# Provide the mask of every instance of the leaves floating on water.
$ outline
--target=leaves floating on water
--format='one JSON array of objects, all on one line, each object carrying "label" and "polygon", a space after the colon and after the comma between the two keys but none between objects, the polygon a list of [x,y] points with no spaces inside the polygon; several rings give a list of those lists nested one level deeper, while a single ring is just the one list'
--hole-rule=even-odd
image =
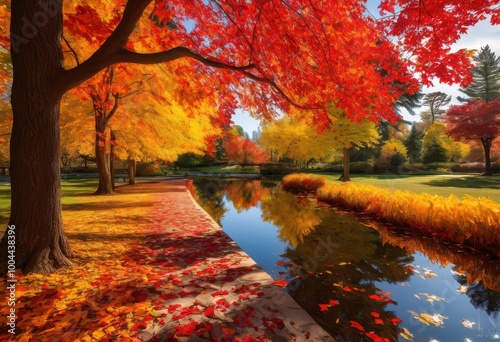
[{"label": "leaves floating on water", "polygon": [[461,322],[464,327],[471,329],[473,329],[473,326],[477,323],[464,319],[462,319]]},{"label": "leaves floating on water", "polygon": [[408,329],[404,327],[402,332],[400,332],[400,334],[405,340],[412,341],[414,337],[414,336]]},{"label": "leaves floating on water", "polygon": [[427,301],[431,303],[431,304],[436,301],[442,301],[445,299],[432,294],[426,293],[419,293],[414,295],[416,298],[421,299],[420,296],[423,296],[427,298],[426,302]]},{"label": "leaves floating on water", "polygon": [[428,313],[424,312],[420,314],[417,313],[413,311],[409,311],[409,312],[415,319],[424,324],[428,326],[433,325],[437,327],[443,327],[444,325],[444,320],[449,318],[445,316],[438,314],[434,314],[432,315]]}]

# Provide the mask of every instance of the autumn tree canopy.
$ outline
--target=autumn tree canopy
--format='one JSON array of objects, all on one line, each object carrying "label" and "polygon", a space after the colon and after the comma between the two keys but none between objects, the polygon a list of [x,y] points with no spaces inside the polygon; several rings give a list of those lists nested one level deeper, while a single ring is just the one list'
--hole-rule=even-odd
[{"label": "autumn tree canopy", "polygon": [[[171,62],[178,59],[196,60],[196,68],[189,73],[179,72],[184,79],[196,78],[197,74],[211,75],[206,87],[215,93],[233,95],[233,100],[222,104],[221,113],[229,113],[237,106],[248,108],[256,115],[271,117],[281,109],[286,111],[292,104],[307,112],[321,130],[329,126],[325,101],[333,101],[354,121],[387,119],[395,122],[394,102],[403,93],[416,91],[418,86],[412,75],[418,72],[426,84],[435,76],[448,83],[459,83],[465,87],[471,76],[466,71],[470,66],[469,51],[450,51],[448,47],[459,39],[466,29],[490,14],[492,24],[500,24],[498,1],[480,0],[459,3],[449,0],[427,2],[411,0],[382,0],[380,7],[384,19],[376,21],[366,15],[365,1],[294,0],[285,2],[267,1],[182,1],[146,0],[90,1],[85,4],[73,1],[1,0],[0,18],[7,18],[10,11],[10,22],[2,20],[0,45],[11,52],[14,75],[11,100],[14,121],[11,142],[11,177],[12,199],[10,224],[15,226],[19,250],[16,255],[16,265],[25,271],[48,272],[69,264],[68,258],[73,255],[62,228],[60,195],[59,144],[60,103],[62,95],[109,66],[119,63],[151,64]],[[84,55],[79,65],[67,66],[62,62],[68,54],[62,46],[65,34],[71,24],[99,42],[95,48]],[[0,250],[7,251],[7,235],[1,239]],[[399,40],[397,48],[392,42],[391,36]],[[8,253],[2,253],[2,264]]]},{"label": "autumn tree canopy", "polygon": [[492,143],[494,139],[500,136],[500,98],[487,102],[475,97],[465,104],[452,106],[446,115],[448,129],[448,133],[455,138],[463,140],[480,140],[483,146],[485,157],[485,171],[484,175],[493,175],[491,168],[490,153]]}]

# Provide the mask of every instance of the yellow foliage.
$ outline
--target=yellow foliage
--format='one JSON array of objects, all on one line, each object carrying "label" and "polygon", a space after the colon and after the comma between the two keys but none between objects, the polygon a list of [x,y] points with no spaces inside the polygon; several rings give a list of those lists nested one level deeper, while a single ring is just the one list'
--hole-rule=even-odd
[{"label": "yellow foliage", "polygon": [[402,154],[406,157],[407,157],[407,150],[403,143],[399,140],[395,138],[392,138],[389,140],[383,145],[380,158],[383,159],[389,159],[393,156],[398,152]]},{"label": "yellow foliage", "polygon": [[443,124],[435,122],[429,128],[426,132],[423,141],[423,154],[425,155],[427,149],[433,144],[437,144],[441,146],[445,149],[447,157],[449,161],[459,161],[464,158],[467,157],[470,151],[470,148],[467,144],[453,140],[451,137],[446,134],[446,128]]},{"label": "yellow foliage", "polygon": [[307,161],[312,158],[317,159],[323,159],[328,158],[334,155],[336,150],[340,150],[354,146],[371,146],[377,143],[379,136],[374,123],[365,120],[361,123],[353,122],[347,118],[331,116],[332,125],[325,131],[319,134],[313,124],[301,118],[291,117],[287,117],[268,125],[264,127],[259,143],[264,148],[271,154],[272,151],[278,151],[278,156],[288,157],[300,161]]}]

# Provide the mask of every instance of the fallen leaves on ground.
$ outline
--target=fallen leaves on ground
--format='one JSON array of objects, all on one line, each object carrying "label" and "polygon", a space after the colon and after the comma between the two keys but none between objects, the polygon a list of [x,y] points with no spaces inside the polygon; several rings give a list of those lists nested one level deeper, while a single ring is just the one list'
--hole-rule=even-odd
[{"label": "fallen leaves on ground", "polygon": [[[264,306],[265,301],[259,301],[265,295],[263,288],[272,286],[272,279],[263,278],[261,269],[229,239],[199,207],[194,205],[183,183],[167,183],[145,184],[120,188],[115,196],[75,196],[76,203],[67,206],[63,212],[66,233],[72,247],[78,256],[71,261],[75,264],[49,275],[30,274],[26,275],[17,274],[17,314],[16,339],[20,341],[121,341],[170,340],[195,335],[215,341],[230,335],[245,336],[250,330],[253,341],[263,340],[289,325],[279,307]],[[296,335],[284,333],[291,340],[301,337],[301,331],[294,329]],[[4,316],[10,308],[3,306],[0,311]]]}]

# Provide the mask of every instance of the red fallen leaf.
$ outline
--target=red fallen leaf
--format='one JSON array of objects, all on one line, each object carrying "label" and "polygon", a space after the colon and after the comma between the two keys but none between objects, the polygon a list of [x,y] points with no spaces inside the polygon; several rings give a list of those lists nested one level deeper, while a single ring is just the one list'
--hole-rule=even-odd
[{"label": "red fallen leaf", "polygon": [[206,331],[212,332],[214,330],[213,326],[210,322],[205,322],[204,324],[206,329],[208,330]]},{"label": "red fallen leaf", "polygon": [[384,321],[381,319],[377,318],[374,320],[375,324],[382,325],[384,325]]},{"label": "red fallen leaf", "polygon": [[181,304],[171,304],[168,308],[168,313],[172,313],[177,310],[177,309],[181,307]]},{"label": "red fallen leaf", "polygon": [[193,335],[196,329],[197,324],[195,322],[191,322],[191,323],[184,325],[174,326],[176,333],[177,336],[189,336]]},{"label": "red fallen leaf", "polygon": [[230,276],[226,276],[222,278],[219,280],[226,282],[232,282],[236,279],[234,277]]},{"label": "red fallen leaf", "polygon": [[374,317],[378,317],[376,318],[380,317],[380,314],[376,312],[371,312],[371,315]]},{"label": "red fallen leaf", "polygon": [[279,312],[279,310],[271,308],[272,307],[267,307],[266,310],[270,312],[275,313]]},{"label": "red fallen leaf", "polygon": [[203,313],[204,316],[210,317],[214,315],[214,307],[212,306],[210,307],[208,307]]},{"label": "red fallen leaf", "polygon": [[201,311],[196,307],[184,307],[179,314],[175,315],[172,316],[172,319],[177,320],[185,317],[191,315],[195,314],[199,314]]},{"label": "red fallen leaf", "polygon": [[145,329],[147,327],[147,323],[143,322],[139,322],[135,324],[129,329],[132,331],[136,331],[140,329]]},{"label": "red fallen leaf", "polygon": [[390,319],[391,322],[395,325],[396,325],[401,322],[403,321],[399,318],[398,317]]},{"label": "red fallen leaf", "polygon": [[346,286],[345,285],[342,289],[342,290],[347,292],[351,292],[352,290],[350,287]]},{"label": "red fallen leaf", "polygon": [[364,330],[363,326],[359,323],[355,321],[351,320],[350,322],[350,326],[357,329],[361,331],[365,331]]},{"label": "red fallen leaf", "polygon": [[329,305],[330,303],[330,306],[340,305],[340,303],[336,300],[330,300]]},{"label": "red fallen leaf", "polygon": [[246,317],[242,316],[236,316],[234,319],[234,324],[239,327],[244,327],[251,326],[253,325],[251,321]]},{"label": "red fallen leaf", "polygon": [[285,326],[283,320],[279,318],[273,318],[271,319],[274,324],[275,324],[276,328],[278,328],[280,330],[284,329]]},{"label": "red fallen leaf", "polygon": [[176,294],[172,293],[170,294],[163,294],[159,297],[164,300],[175,298],[179,296]]},{"label": "red fallen leaf", "polygon": [[225,334],[232,335],[234,335],[236,333],[235,330],[232,329],[228,327],[223,327],[222,330]]},{"label": "red fallen leaf", "polygon": [[322,312],[324,311],[328,311],[329,307],[329,305],[327,304],[318,304]]},{"label": "red fallen leaf", "polygon": [[190,291],[184,291],[184,290],[180,292],[177,294],[181,297],[185,297],[192,294],[197,294],[197,291],[196,290]]},{"label": "red fallen leaf", "polygon": [[221,290],[217,291],[216,291],[211,294],[212,297],[219,296],[225,296],[229,294],[229,292],[224,290],[225,291],[219,291]]},{"label": "red fallen leaf", "polygon": [[254,337],[250,336],[247,336],[243,338],[242,341],[243,342],[252,342],[257,341]]},{"label": "red fallen leaf", "polygon": [[273,283],[274,284],[282,287],[287,286],[288,282],[284,279],[278,278],[280,279],[276,279]]},{"label": "red fallen leaf", "polygon": [[308,332],[305,334],[306,339],[309,339],[311,334],[312,333]]}]

